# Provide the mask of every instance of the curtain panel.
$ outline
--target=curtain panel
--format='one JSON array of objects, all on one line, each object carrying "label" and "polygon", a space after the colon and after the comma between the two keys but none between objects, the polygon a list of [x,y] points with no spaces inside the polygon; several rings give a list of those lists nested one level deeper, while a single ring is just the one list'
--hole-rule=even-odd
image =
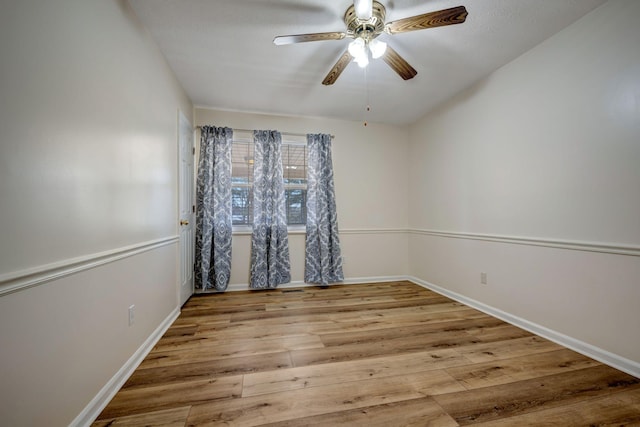
[{"label": "curtain panel", "polygon": [[253,222],[250,279],[250,289],[270,289],[291,281],[288,238],[282,160],[282,140],[280,132],[274,131],[264,131],[256,130],[254,134],[255,147],[254,149]]},{"label": "curtain panel", "polygon": [[203,291],[222,291],[226,290],[230,278],[231,266],[232,215],[231,194],[231,152],[233,136],[233,130],[229,128],[203,126],[201,132],[200,153],[197,178],[196,232],[195,289]]},{"label": "curtain panel", "polygon": [[339,238],[331,152],[331,136],[327,134],[307,134],[308,161],[307,184],[307,212],[305,254],[305,269],[304,278],[307,283],[326,285],[330,283],[340,282],[344,280],[343,267]]}]

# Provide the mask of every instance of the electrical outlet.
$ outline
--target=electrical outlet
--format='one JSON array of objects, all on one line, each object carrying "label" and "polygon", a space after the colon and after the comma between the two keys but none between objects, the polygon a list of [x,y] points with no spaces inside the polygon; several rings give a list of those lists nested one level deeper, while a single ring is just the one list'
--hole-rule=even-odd
[{"label": "electrical outlet", "polygon": [[481,272],[480,280],[481,284],[487,284],[487,273],[485,272]]},{"label": "electrical outlet", "polygon": [[135,318],[135,305],[131,305],[130,307],[129,305],[128,316],[128,322],[129,326],[132,326],[134,324]]}]

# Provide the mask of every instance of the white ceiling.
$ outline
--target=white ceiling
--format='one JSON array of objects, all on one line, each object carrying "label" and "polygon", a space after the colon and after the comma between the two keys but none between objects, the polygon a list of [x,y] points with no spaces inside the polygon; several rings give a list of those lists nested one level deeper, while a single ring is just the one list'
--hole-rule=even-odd
[{"label": "white ceiling", "polygon": [[[578,19],[606,0],[381,0],[387,10],[386,22],[464,4],[469,14],[465,23],[390,36],[383,34],[379,39],[386,41],[419,72],[413,80],[404,81],[381,60],[373,60],[365,72],[354,63],[350,63],[333,86],[325,86],[320,83],[345,49],[350,40],[313,42],[276,47],[272,42],[274,36],[317,32],[344,31],[343,14],[353,0],[130,0],[132,6],[159,46],[194,105],[219,109],[291,115],[327,117],[395,124],[407,124],[416,121],[437,105],[514,59]],[[365,112],[368,101],[372,111]]]}]

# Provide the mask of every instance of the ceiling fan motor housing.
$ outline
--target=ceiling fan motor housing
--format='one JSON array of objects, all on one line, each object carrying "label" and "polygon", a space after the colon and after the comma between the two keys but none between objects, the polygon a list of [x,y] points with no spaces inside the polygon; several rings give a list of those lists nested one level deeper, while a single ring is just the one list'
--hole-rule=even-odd
[{"label": "ceiling fan motor housing", "polygon": [[384,32],[386,9],[382,4],[376,1],[373,1],[372,17],[368,20],[363,20],[358,18],[356,14],[355,7],[352,5],[348,8],[345,14],[344,19],[347,29],[347,35],[354,38],[360,37],[366,40],[372,40]]}]

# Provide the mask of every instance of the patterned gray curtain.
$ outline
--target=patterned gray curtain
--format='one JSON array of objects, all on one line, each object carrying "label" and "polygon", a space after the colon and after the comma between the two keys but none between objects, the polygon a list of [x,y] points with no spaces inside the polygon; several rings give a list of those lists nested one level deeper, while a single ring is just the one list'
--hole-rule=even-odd
[{"label": "patterned gray curtain", "polygon": [[254,174],[253,207],[254,211],[251,260],[250,289],[268,289],[277,287],[277,285],[290,282],[290,268],[285,199],[281,150],[281,133],[276,131],[254,131],[255,146],[254,155]]},{"label": "patterned gray curtain", "polygon": [[230,278],[231,264],[232,219],[231,198],[231,154],[233,135],[232,129],[209,126],[204,126],[201,130],[201,140],[197,182],[195,285],[196,289],[203,291],[211,290],[220,291],[226,290]]},{"label": "patterned gray curtain", "polygon": [[305,255],[305,282],[324,285],[331,283],[340,282],[344,280],[342,260],[338,232],[338,227],[331,152],[331,136],[326,134],[307,134],[308,161],[307,184],[307,213]]}]

